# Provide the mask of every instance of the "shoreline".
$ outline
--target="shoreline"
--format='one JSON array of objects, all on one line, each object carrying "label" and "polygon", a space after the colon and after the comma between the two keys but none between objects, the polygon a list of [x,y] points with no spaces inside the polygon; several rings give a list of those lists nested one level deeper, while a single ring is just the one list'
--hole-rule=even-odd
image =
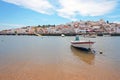
[{"label": "shoreline", "polygon": [[[21,33],[16,33],[18,34],[13,33],[9,34],[11,33],[5,34],[7,33],[0,33],[0,35],[22,35],[35,36],[39,36],[35,34],[31,34]],[[120,36],[120,33],[113,33],[109,34],[99,33],[94,35],[98,36],[102,36],[106,35],[113,36]],[[39,35],[46,36],[61,36],[61,34],[41,34]],[[65,36],[69,36],[82,35],[86,35],[86,34],[76,34],[72,33],[74,34],[70,33],[72,34],[64,34]],[[87,36],[88,35],[90,34],[87,34]]]}]

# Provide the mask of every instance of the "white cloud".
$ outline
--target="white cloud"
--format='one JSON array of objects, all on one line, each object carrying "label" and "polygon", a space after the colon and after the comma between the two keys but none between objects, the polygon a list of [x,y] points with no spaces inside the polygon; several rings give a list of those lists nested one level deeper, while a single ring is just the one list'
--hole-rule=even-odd
[{"label": "white cloud", "polygon": [[3,1],[17,5],[22,7],[27,8],[40,13],[45,14],[50,14],[55,13],[59,16],[72,20],[77,20],[76,16],[78,15],[85,16],[98,16],[103,15],[109,12],[114,9],[116,5],[118,0],[57,0],[59,1],[53,0],[1,0]]},{"label": "white cloud", "polygon": [[89,16],[98,16],[103,15],[107,13],[113,9],[115,8],[117,1],[115,0],[59,0],[59,2],[61,6],[61,8],[57,10],[59,15],[66,18],[71,19],[73,19],[76,15]]},{"label": "white cloud", "polygon": [[40,13],[47,14],[51,14],[53,9],[55,8],[46,0],[3,0],[3,1],[17,5],[23,7],[27,8]]}]

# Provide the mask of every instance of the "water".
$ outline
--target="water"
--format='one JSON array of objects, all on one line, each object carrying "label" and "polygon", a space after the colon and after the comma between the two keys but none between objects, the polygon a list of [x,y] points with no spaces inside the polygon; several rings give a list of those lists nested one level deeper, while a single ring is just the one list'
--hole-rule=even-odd
[{"label": "water", "polygon": [[[120,80],[120,50],[119,52],[120,46],[120,37],[106,37],[88,38],[84,38],[88,40],[90,40],[89,39],[96,42],[93,47],[96,52],[97,53],[91,54],[93,53],[87,53],[83,51],[81,51],[70,46],[70,41],[75,39],[73,38],[75,37],[63,37],[45,36],[41,37],[35,36],[0,36],[0,80]],[[100,50],[104,54],[99,54]],[[81,37],[80,39],[85,39]]]}]

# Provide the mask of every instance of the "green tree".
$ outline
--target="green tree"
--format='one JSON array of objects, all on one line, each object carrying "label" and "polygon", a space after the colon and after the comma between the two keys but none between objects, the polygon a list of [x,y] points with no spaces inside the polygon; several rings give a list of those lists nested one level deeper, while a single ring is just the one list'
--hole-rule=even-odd
[{"label": "green tree", "polygon": [[14,31],[15,34],[17,34],[17,31]]},{"label": "green tree", "polygon": [[109,21],[107,19],[107,24],[109,24]]},{"label": "green tree", "polygon": [[37,27],[34,27],[35,32],[37,33]]},{"label": "green tree", "polygon": [[41,27],[41,25],[36,26],[39,27]]}]

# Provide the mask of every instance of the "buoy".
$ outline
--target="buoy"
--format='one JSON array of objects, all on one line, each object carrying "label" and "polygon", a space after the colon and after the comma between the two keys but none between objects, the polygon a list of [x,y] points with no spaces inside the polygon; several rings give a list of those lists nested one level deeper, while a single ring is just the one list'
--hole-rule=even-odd
[{"label": "buoy", "polygon": [[100,51],[100,54],[102,54],[104,53]]}]

